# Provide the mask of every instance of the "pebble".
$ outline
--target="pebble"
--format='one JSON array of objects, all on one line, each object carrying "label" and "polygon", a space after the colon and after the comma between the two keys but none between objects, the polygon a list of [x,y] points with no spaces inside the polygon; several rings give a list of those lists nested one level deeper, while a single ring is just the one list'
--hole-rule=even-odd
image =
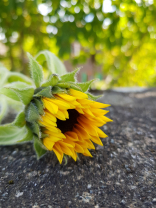
[{"label": "pebble", "polygon": [[23,192],[16,192],[15,198],[16,196],[17,198],[23,195]]},{"label": "pebble", "polygon": [[60,175],[66,175],[70,174],[70,171],[63,171],[65,172],[61,171],[60,170]]},{"label": "pebble", "polygon": [[88,184],[87,189],[90,189],[91,188],[91,184]]},{"label": "pebble", "polygon": [[70,201],[68,201],[68,205],[69,205],[73,202]]}]

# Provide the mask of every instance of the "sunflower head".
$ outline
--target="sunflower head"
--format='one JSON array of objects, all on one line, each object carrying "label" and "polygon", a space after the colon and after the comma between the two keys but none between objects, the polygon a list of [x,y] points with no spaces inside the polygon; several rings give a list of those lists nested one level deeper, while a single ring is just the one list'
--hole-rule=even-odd
[{"label": "sunflower head", "polygon": [[[22,118],[24,117],[25,122],[25,126],[29,131],[34,142],[34,147],[37,153],[38,158],[45,154],[48,151],[53,151],[61,164],[64,156],[70,156],[76,161],[78,156],[77,153],[81,153],[86,156],[92,156],[89,150],[95,148],[93,143],[103,145],[100,139],[108,136],[99,128],[108,122],[112,121],[104,115],[109,111],[103,109],[110,105],[101,103],[95,101],[97,97],[96,97],[87,92],[91,84],[94,80],[84,83],[76,83],[75,76],[78,70],[78,69],[70,73],[66,73],[60,76],[57,74],[51,74],[46,81],[42,81],[42,71],[39,64],[29,55],[32,71],[32,77],[34,80],[36,86],[35,90],[31,88],[31,95],[26,95],[30,98],[27,102],[25,98],[26,94],[24,94],[23,99],[25,102],[24,116],[22,113]],[[15,123],[19,125],[20,120],[16,119]],[[22,96],[23,91],[21,91],[20,97]],[[17,96],[17,89],[16,94]]]}]

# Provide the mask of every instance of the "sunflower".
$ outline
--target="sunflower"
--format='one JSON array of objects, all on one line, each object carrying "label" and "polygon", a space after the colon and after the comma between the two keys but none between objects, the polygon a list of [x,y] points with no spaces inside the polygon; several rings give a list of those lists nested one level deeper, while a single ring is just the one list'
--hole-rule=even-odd
[{"label": "sunflower", "polygon": [[[67,156],[71,157],[76,161],[78,157],[77,153],[82,153],[83,155],[93,157],[89,151],[90,149],[95,149],[93,142],[102,146],[103,145],[100,139],[108,136],[99,128],[108,122],[113,121],[105,116],[108,111],[102,109],[109,106],[109,105],[97,102],[95,100],[101,96],[95,96],[88,92],[91,85],[95,80],[91,80],[86,82],[77,82],[76,75],[79,70],[78,68],[73,71],[68,73],[60,60],[53,54],[47,51],[43,51],[38,54],[43,54],[47,60],[47,65],[50,71],[49,76],[44,80],[42,67],[29,53],[28,55],[32,80],[30,84],[17,81],[5,86],[0,92],[6,96],[16,101],[21,102],[25,106],[12,123],[0,127],[0,145],[11,145],[28,142],[32,142],[38,159],[39,159],[49,151],[53,151],[56,155],[61,165],[63,158],[67,159]],[[19,73],[20,80],[23,79]]]},{"label": "sunflower", "polygon": [[103,145],[99,137],[104,138],[108,136],[99,128],[108,122],[113,121],[108,118],[104,116],[108,111],[100,109],[110,106],[109,105],[93,101],[88,99],[88,95],[82,92],[73,89],[69,89],[68,94],[64,93],[55,94],[53,98],[48,98],[46,97],[42,98],[44,105],[44,113],[40,120],[40,125],[44,126],[43,131],[46,136],[43,140],[44,146],[50,151],[54,151],[60,163],[62,163],[63,158],[64,154],[72,157],[76,162],[77,158],[77,153],[82,153],[83,155],[92,157],[92,156],[88,149],[95,149],[93,142],[100,145]]}]

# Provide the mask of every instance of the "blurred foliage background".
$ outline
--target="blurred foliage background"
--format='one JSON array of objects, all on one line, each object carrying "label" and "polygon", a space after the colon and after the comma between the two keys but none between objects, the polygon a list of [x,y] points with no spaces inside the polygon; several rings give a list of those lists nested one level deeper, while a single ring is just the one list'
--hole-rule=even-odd
[{"label": "blurred foliage background", "polygon": [[156,86],[156,24],[156,0],[116,0],[114,1],[108,0],[44,0],[0,0],[0,60],[10,71],[19,71],[28,75],[28,60],[25,52],[28,51],[34,56],[41,50],[49,50],[58,56],[63,60],[72,63],[73,69],[78,65],[82,65],[90,59],[88,67],[83,69],[84,76],[80,77],[85,81],[85,72],[91,71],[90,76],[98,76],[101,80],[101,87],[106,88],[118,86],[147,86],[149,87]]}]

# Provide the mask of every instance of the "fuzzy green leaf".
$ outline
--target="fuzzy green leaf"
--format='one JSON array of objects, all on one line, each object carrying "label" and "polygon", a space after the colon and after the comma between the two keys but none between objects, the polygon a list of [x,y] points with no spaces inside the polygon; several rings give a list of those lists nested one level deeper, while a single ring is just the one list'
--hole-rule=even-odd
[{"label": "fuzzy green leaf", "polygon": [[57,86],[54,86],[52,89],[52,94],[56,94],[62,92],[66,92],[66,90],[61,88]]},{"label": "fuzzy green leaf", "polygon": [[34,137],[34,147],[37,157],[37,159],[40,159],[47,151],[44,147],[41,141],[35,136]]},{"label": "fuzzy green leaf", "polygon": [[44,89],[46,87],[38,87],[40,88],[36,88],[34,92],[34,94],[36,94]]},{"label": "fuzzy green leaf", "polygon": [[81,88],[83,92],[87,92],[89,89],[92,83],[98,79],[94,79],[92,80],[91,80],[87,82],[81,83],[77,83],[77,85]]},{"label": "fuzzy green leaf", "polygon": [[20,73],[16,72],[10,72],[7,77],[7,82],[10,83],[19,81],[22,82],[26,83],[30,85],[34,84],[33,83],[32,80],[28,77]]},{"label": "fuzzy green leaf", "polygon": [[32,134],[32,133],[29,128],[28,128],[25,126],[21,128],[18,128],[18,127],[11,124],[8,125],[0,126],[0,145],[11,145],[24,142],[28,142],[32,140],[33,139]]},{"label": "fuzzy green leaf", "polygon": [[63,75],[63,74],[67,73],[65,66],[63,64],[58,57],[57,57],[52,53],[49,51],[45,50],[40,52],[36,55],[36,60],[41,54],[45,56],[47,63],[48,68],[51,72],[53,74]]},{"label": "fuzzy green leaf", "polygon": [[30,102],[33,96],[34,92],[34,88],[32,87],[31,87],[25,83],[21,82],[13,82],[13,83],[6,85],[4,88],[0,89],[0,94],[3,94],[8,97],[14,100],[19,101],[26,105]]},{"label": "fuzzy green leaf", "polygon": [[43,104],[42,101],[35,98],[33,100],[37,108],[40,115],[42,115],[44,112],[43,108]]},{"label": "fuzzy green leaf", "polygon": [[58,87],[65,88],[70,88],[70,85],[72,84],[65,82],[61,82],[57,84]]},{"label": "fuzzy green leaf", "polygon": [[32,141],[33,139],[33,134],[29,127],[26,126],[27,132],[26,136],[21,140],[20,139],[19,143],[23,143]]},{"label": "fuzzy green leaf", "polygon": [[40,139],[41,135],[40,128],[38,123],[34,122],[33,122],[29,124],[29,128],[31,129],[34,134],[36,134]]},{"label": "fuzzy green leaf", "polygon": [[35,93],[34,97],[46,97],[51,98],[52,97],[51,88],[53,87],[49,86],[47,87],[46,87],[40,91],[36,94]]},{"label": "fuzzy green leaf", "polygon": [[68,82],[70,84],[70,88],[80,91],[82,91],[81,88],[76,84],[78,83]]},{"label": "fuzzy green leaf", "polygon": [[59,80],[58,75],[54,74],[51,74],[48,79],[47,81],[42,84],[42,87],[55,86],[58,82]]},{"label": "fuzzy green leaf", "polygon": [[36,86],[36,87],[40,87],[41,85],[42,80],[43,82],[43,71],[41,66],[28,52],[27,55],[29,59],[30,64],[31,76],[34,81],[34,82]]},{"label": "fuzzy green leaf", "polygon": [[31,122],[37,121],[40,117],[37,107],[32,103],[31,103],[27,106],[26,111],[26,121]]},{"label": "fuzzy green leaf", "polygon": [[86,93],[90,99],[95,101],[96,100],[102,97],[103,95],[104,94],[96,96],[90,93]]},{"label": "fuzzy green leaf", "polygon": [[25,113],[24,112],[20,112],[15,119],[13,123],[15,126],[19,127],[23,127],[24,126],[26,122],[25,117]]},{"label": "fuzzy green leaf", "polygon": [[7,81],[8,75],[10,72],[11,71],[7,70],[0,62],[0,88],[4,86],[4,85]]},{"label": "fuzzy green leaf", "polygon": [[0,98],[0,122],[1,122],[7,113],[8,109],[8,105],[6,100],[5,97],[6,96],[1,95]]},{"label": "fuzzy green leaf", "polygon": [[75,75],[76,77],[77,72],[81,69],[77,68],[79,69],[76,69],[72,72],[65,74],[61,76],[61,81],[64,82],[69,82],[67,81],[75,82],[76,80]]}]

